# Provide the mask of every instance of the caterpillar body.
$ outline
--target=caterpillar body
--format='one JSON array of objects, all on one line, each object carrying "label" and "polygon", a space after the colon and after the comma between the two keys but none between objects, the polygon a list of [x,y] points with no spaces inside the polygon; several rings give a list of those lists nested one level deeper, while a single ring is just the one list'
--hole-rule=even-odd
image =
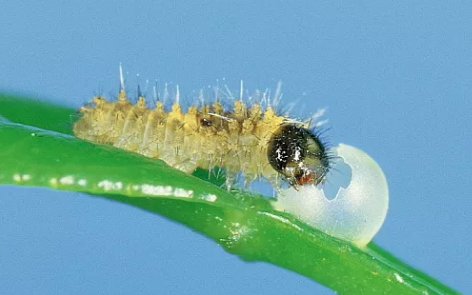
[{"label": "caterpillar body", "polygon": [[147,108],[144,96],[138,94],[137,104],[131,104],[122,85],[116,101],[108,101],[102,96],[95,96],[90,104],[80,108],[81,117],[74,123],[73,132],[76,137],[98,143],[108,144],[149,157],[163,160],[169,165],[186,172],[191,173],[197,168],[212,170],[217,167],[224,169],[226,174],[226,185],[229,190],[240,170],[246,185],[263,176],[276,187],[280,187],[282,178],[293,186],[322,183],[331,165],[330,157],[325,144],[310,127],[310,121],[302,122],[278,114],[270,104],[264,109],[258,101],[248,105],[241,99],[235,99],[231,110],[225,109],[219,100],[199,107],[190,106],[185,114],[180,105],[178,92],[169,112],[166,110],[164,102],[157,100],[154,109]]}]

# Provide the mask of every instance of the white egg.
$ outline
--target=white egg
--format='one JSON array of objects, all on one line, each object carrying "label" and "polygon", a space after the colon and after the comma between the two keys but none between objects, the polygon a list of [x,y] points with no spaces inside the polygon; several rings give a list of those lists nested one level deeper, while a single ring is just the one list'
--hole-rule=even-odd
[{"label": "white egg", "polygon": [[[335,163],[327,177],[324,185],[318,187],[309,185],[301,186],[296,189],[290,188],[282,192],[273,205],[276,210],[283,211],[291,214],[310,225],[332,236],[352,242],[360,247],[367,245],[383,224],[388,210],[388,188],[386,179],[380,167],[371,157],[361,150],[345,144],[341,144],[331,151],[335,156]],[[333,191],[334,198],[329,198],[329,190]],[[339,184],[345,182],[344,187]]]}]

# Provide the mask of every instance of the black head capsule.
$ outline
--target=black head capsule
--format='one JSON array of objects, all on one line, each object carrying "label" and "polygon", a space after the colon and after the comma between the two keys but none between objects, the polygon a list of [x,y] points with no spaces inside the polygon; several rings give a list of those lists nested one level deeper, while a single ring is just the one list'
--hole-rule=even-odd
[{"label": "black head capsule", "polygon": [[281,126],[270,139],[268,147],[268,160],[272,167],[278,172],[293,186],[302,185],[311,183],[316,185],[322,182],[330,167],[330,158],[326,150],[326,147],[316,134],[305,128],[291,124],[287,124]]}]

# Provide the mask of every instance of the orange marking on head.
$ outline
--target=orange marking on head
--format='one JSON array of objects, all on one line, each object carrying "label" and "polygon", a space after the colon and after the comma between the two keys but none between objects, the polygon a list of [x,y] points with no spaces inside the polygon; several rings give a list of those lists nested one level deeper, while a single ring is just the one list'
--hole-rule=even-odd
[{"label": "orange marking on head", "polygon": [[313,174],[310,173],[298,178],[297,179],[297,184],[300,185],[304,185],[309,183],[313,183],[314,181],[314,179]]}]

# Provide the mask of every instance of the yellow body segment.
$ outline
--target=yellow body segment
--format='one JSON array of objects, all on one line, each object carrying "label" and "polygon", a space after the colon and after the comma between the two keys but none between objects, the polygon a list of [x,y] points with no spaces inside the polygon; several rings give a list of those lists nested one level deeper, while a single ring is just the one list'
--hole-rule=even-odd
[{"label": "yellow body segment", "polygon": [[198,167],[210,170],[216,167],[225,168],[228,186],[233,181],[240,170],[247,184],[261,176],[273,183],[278,183],[278,172],[273,169],[269,163],[267,156],[268,141],[283,123],[286,118],[282,116],[278,116],[270,106],[264,111],[257,102],[248,108],[244,102],[239,100],[234,101],[234,111],[225,111],[222,105],[218,101],[200,108],[192,107],[184,114],[178,102],[173,104],[170,112],[166,112],[162,102],[158,101],[154,109],[147,108],[143,97],[139,97],[138,102],[134,105],[128,100],[124,91],[120,91],[117,101],[111,102],[102,97],[97,97],[93,99],[94,106],[85,106],[80,109],[82,116],[73,126],[74,135],[79,138],[94,142],[114,145],[119,148],[139,153],[148,157],[161,159],[171,166],[191,174]]}]

